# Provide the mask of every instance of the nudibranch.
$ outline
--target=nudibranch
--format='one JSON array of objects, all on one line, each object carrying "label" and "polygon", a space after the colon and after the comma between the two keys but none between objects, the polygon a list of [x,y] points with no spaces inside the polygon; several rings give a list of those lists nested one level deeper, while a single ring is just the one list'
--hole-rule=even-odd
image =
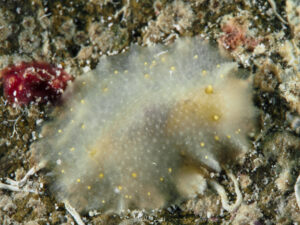
[{"label": "nudibranch", "polygon": [[241,78],[237,63],[231,62],[220,56],[217,50],[199,38],[184,38],[167,47],[160,45],[149,47],[132,46],[128,52],[114,56],[102,57],[96,69],[81,76],[68,86],[62,97],[65,104],[56,107],[53,113],[53,119],[44,125],[41,132],[43,138],[32,145],[33,156],[38,162],[45,161],[51,180],[49,188],[59,201],[67,202],[80,212],[86,212],[92,209],[98,209],[104,212],[110,211],[117,212],[128,209],[152,209],[178,202],[203,192],[207,187],[207,181],[211,180],[220,195],[222,191],[219,186],[209,175],[211,171],[217,173],[224,169],[226,170],[251,148],[247,135],[254,127],[256,111],[252,101],[251,81]]}]

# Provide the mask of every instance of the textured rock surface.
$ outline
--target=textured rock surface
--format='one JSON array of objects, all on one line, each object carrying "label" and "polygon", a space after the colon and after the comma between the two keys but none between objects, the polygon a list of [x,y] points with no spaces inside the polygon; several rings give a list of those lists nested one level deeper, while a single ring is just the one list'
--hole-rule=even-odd
[{"label": "textured rock surface", "polygon": [[[56,0],[50,1],[44,0],[10,1],[0,0],[0,69],[22,62],[45,61],[56,66],[61,65],[67,73],[75,77],[84,72],[95,68],[102,55],[118,54],[129,47],[132,42],[147,46],[156,43],[169,44],[178,37],[201,35],[214,44],[224,41],[237,44],[235,49],[220,45],[223,51],[242,67],[253,73],[256,80],[254,95],[256,105],[260,110],[259,126],[261,131],[258,135],[252,134],[254,146],[243,158],[243,166],[234,165],[231,169],[240,181],[245,205],[235,213],[229,213],[221,210],[220,198],[214,189],[175,207],[169,207],[160,211],[146,213],[140,210],[129,212],[124,216],[98,214],[95,210],[83,215],[84,222],[92,224],[154,224],[229,224],[237,217],[239,223],[246,214],[255,221],[246,221],[251,224],[291,224],[299,221],[300,212],[293,189],[300,170],[299,139],[299,70],[299,0],[272,0],[266,1],[244,0],[205,0],[179,1],[151,0],[139,1],[82,0],[64,1]],[[48,106],[31,105],[27,107],[13,108],[2,95],[0,101],[0,178],[22,179],[18,171],[28,171],[31,166],[28,153],[30,144],[38,139],[42,122],[49,119]],[[39,195],[31,194],[21,195],[5,190],[0,190],[1,199],[11,199],[13,207],[8,211],[0,210],[0,224],[15,224],[33,223],[46,224],[66,224],[74,222],[62,204],[49,195],[48,189],[47,171],[41,171],[35,176],[28,182],[45,193]],[[226,188],[227,193],[235,193],[231,183],[222,171],[213,178]],[[39,215],[27,204],[33,198],[45,206],[46,211]],[[235,197],[229,194],[229,200],[233,202]]]}]

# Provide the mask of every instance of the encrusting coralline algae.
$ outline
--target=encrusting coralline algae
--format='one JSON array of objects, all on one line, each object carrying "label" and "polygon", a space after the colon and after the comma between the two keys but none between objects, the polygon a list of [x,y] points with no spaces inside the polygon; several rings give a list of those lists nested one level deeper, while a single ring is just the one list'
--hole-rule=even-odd
[{"label": "encrusting coralline algae", "polygon": [[[93,209],[117,212],[127,209],[143,208],[148,209],[156,208],[188,198],[204,192],[207,187],[207,182],[218,191],[222,198],[223,207],[228,210],[232,209],[224,201],[224,189],[210,177],[210,172],[230,171],[230,163],[235,162],[251,147],[246,135],[254,128],[255,110],[251,98],[251,86],[249,81],[238,77],[239,71],[236,63],[226,61],[216,50],[199,38],[185,38],[177,41],[169,47],[159,45],[145,48],[133,45],[128,52],[117,56],[102,57],[96,69],[77,78],[67,89],[63,95],[65,104],[56,108],[53,114],[53,120],[47,123],[42,130],[43,138],[32,145],[33,155],[38,162],[45,161],[51,177],[50,189],[59,201],[68,202],[78,210],[84,212]],[[237,182],[233,175],[229,174],[237,187]]]}]

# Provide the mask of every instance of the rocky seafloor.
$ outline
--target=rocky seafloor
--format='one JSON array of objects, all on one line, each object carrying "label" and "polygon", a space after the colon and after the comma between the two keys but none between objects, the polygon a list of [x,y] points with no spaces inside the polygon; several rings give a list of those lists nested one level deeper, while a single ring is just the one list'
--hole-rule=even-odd
[{"label": "rocky seafloor", "polygon": [[[84,72],[95,68],[102,55],[114,55],[128,49],[131,43],[137,43],[144,46],[160,43],[168,44],[181,37],[201,35],[219,48],[222,53],[239,63],[240,67],[250,71],[253,76],[254,102],[259,111],[258,132],[252,136],[253,147],[244,158],[243,164],[233,166],[232,171],[238,178],[244,201],[237,210],[230,213],[222,210],[219,195],[212,190],[205,192],[205,195],[184,202],[180,205],[147,212],[136,210],[121,216],[110,214],[102,214],[94,211],[81,217],[86,224],[267,224],[300,224],[300,210],[296,200],[295,185],[300,169],[300,1],[296,0],[204,0],[178,1],[94,0],[54,1],[42,0],[21,1],[15,0],[0,0],[0,69],[19,62],[44,61],[56,65],[60,65],[75,78]],[[33,165],[30,159],[30,144],[39,138],[39,132],[43,122],[49,119],[50,104],[31,104],[20,107],[13,107],[2,94],[3,88],[1,83],[0,112],[0,181],[4,182],[7,177],[19,181]],[[42,170],[31,177],[27,185],[33,188],[39,188],[40,193],[16,192],[0,188],[0,224],[75,224],[73,218],[66,210],[63,204],[55,201],[54,197],[47,190],[46,172]],[[234,188],[226,174],[221,174],[219,181],[227,190],[231,201],[235,200]]]}]

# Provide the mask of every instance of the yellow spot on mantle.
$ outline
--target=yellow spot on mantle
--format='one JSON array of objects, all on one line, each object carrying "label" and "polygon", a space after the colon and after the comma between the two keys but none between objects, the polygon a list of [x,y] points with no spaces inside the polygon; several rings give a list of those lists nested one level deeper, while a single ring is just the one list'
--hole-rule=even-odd
[{"label": "yellow spot on mantle", "polygon": [[100,177],[102,179],[104,176],[103,172],[102,174],[101,172],[99,175],[99,179]]},{"label": "yellow spot on mantle", "polygon": [[106,87],[102,89],[103,92],[107,92],[108,90],[108,88]]},{"label": "yellow spot on mantle", "polygon": [[78,178],[76,181],[79,183],[82,181]]},{"label": "yellow spot on mantle", "polygon": [[172,168],[168,168],[168,172],[171,173],[172,173]]},{"label": "yellow spot on mantle", "polygon": [[217,115],[214,115],[213,118],[214,121],[217,121],[221,118]]},{"label": "yellow spot on mantle", "polygon": [[144,62],[144,66],[147,66],[148,64],[148,62]]},{"label": "yellow spot on mantle", "polygon": [[152,194],[149,192],[146,194],[149,196]]},{"label": "yellow spot on mantle", "polygon": [[214,139],[217,141],[219,141],[219,136],[215,135],[217,136],[214,136]]},{"label": "yellow spot on mantle", "polygon": [[95,147],[93,150],[92,148],[89,152],[88,150],[88,154],[90,157],[94,157],[97,153],[97,149]]},{"label": "yellow spot on mantle", "polygon": [[205,93],[208,94],[212,94],[213,93],[213,89],[212,85],[208,85],[205,89]]},{"label": "yellow spot on mantle", "polygon": [[83,129],[85,129],[85,124],[82,124],[81,127]]},{"label": "yellow spot on mantle", "polygon": [[60,129],[59,128],[58,133],[62,133],[62,130]]},{"label": "yellow spot on mantle", "polygon": [[241,129],[239,129],[234,132],[237,134],[239,134],[241,131]]},{"label": "yellow spot on mantle", "polygon": [[72,147],[70,149],[71,153],[73,151],[75,151],[75,149],[76,148]]},{"label": "yellow spot on mantle", "polygon": [[149,74],[144,74],[144,76],[147,80],[150,76]]},{"label": "yellow spot on mantle", "polygon": [[175,71],[176,67],[175,69],[175,66],[171,66],[170,69],[171,71]]},{"label": "yellow spot on mantle", "polygon": [[229,135],[227,135],[227,138],[230,139],[232,137]]},{"label": "yellow spot on mantle", "polygon": [[216,64],[218,65],[215,67],[220,68],[220,64]]},{"label": "yellow spot on mantle", "polygon": [[64,168],[63,170],[62,168],[61,173],[64,174],[65,172]]},{"label": "yellow spot on mantle", "polygon": [[105,200],[102,200],[103,205],[105,202]]},{"label": "yellow spot on mantle", "polygon": [[164,178],[162,177],[160,177],[160,181],[163,182],[164,180]]},{"label": "yellow spot on mantle", "polygon": [[202,74],[203,76],[207,75],[207,71],[206,70],[202,70]]},{"label": "yellow spot on mantle", "polygon": [[137,177],[137,174],[133,172],[131,175],[134,179],[135,178]]},{"label": "yellow spot on mantle", "polygon": [[124,188],[122,186],[118,186],[118,190],[120,191]]},{"label": "yellow spot on mantle", "polygon": [[80,102],[82,103],[80,104],[85,104],[85,102],[83,98]]},{"label": "yellow spot on mantle", "polygon": [[200,144],[201,147],[204,147],[205,145],[204,141],[203,143],[202,141]]},{"label": "yellow spot on mantle", "polygon": [[198,59],[198,55],[194,55],[193,59],[194,57],[194,59]]},{"label": "yellow spot on mantle", "polygon": [[114,74],[118,74],[119,73],[117,69],[116,71],[115,69]]},{"label": "yellow spot on mantle", "polygon": [[91,190],[91,186],[87,186],[87,189],[90,190]]}]

